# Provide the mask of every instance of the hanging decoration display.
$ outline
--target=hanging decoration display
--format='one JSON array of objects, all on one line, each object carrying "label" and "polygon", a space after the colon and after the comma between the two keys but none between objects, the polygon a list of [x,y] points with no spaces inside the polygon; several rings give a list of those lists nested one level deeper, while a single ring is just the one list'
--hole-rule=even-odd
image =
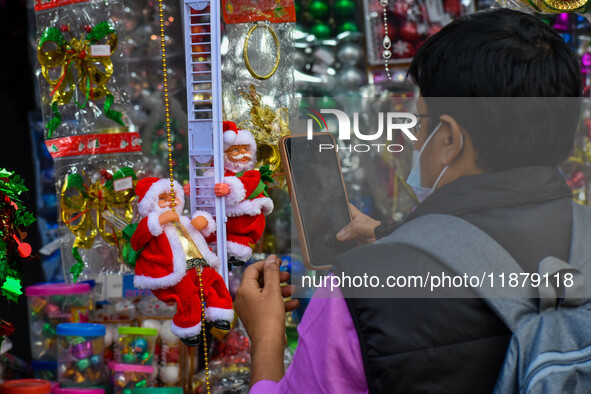
[{"label": "hanging decoration display", "polygon": [[123,262],[123,251],[124,241],[122,231],[104,219],[107,212],[131,221],[136,217],[134,188],[139,176],[145,174],[138,133],[116,133],[114,134],[94,134],[61,138],[45,141],[47,146],[55,161],[57,197],[61,248],[64,277],[69,281],[96,279],[102,274],[127,272],[131,270]]},{"label": "hanging decoration display", "polygon": [[[110,57],[117,47],[117,35],[113,26],[107,21],[99,22],[95,27],[85,26],[86,35],[80,39],[76,38],[67,25],[47,28],[43,33],[38,46],[37,53],[43,76],[50,86],[51,90],[51,111],[53,116],[46,125],[48,136],[50,139],[63,120],[58,107],[71,102],[77,86],[83,97],[83,103],[74,99],[78,108],[84,108],[89,100],[94,101],[105,97],[103,113],[110,119],[123,126],[122,113],[111,109],[115,98],[106,86],[113,73],[113,65]],[[72,37],[69,41],[63,36],[68,32]]]},{"label": "hanging decoration display", "polygon": [[100,235],[104,241],[120,250],[123,240],[121,231],[110,225],[104,217],[104,211],[120,212],[125,220],[132,221],[134,214],[133,203],[135,196],[134,189],[137,179],[134,170],[129,167],[123,167],[112,174],[105,170],[101,170],[101,179],[93,183],[86,182],[83,176],[77,173],[69,174],[63,184],[60,197],[61,219],[64,224],[75,237],[71,252],[77,262],[70,269],[74,282],[78,279],[84,268],[83,260],[79,252],[79,248],[89,249],[93,246],[96,236]]},{"label": "hanging decoration display", "polygon": [[57,0],[43,1],[37,0],[35,4],[35,14],[37,30],[37,39],[36,56],[38,63],[38,82],[46,138],[57,138],[76,135],[102,132],[106,130],[125,132],[131,125],[127,116],[131,108],[128,91],[128,74],[127,64],[123,61],[125,42],[120,41],[123,17],[123,9],[122,0],[117,0],[106,2],[98,0]]},{"label": "hanging decoration display", "polygon": [[[34,216],[26,209],[21,195],[28,191],[23,179],[18,175],[5,169],[0,169],[0,292],[8,301],[17,302],[22,292],[21,282],[22,278],[22,272],[19,264],[22,259],[33,259],[31,246],[22,240],[27,236],[27,229],[35,220]],[[11,335],[15,329],[13,323],[3,320],[2,311],[0,311],[0,346],[5,336]]]},{"label": "hanging decoration display", "polygon": [[274,110],[269,106],[262,102],[262,96],[258,94],[254,85],[251,85],[248,92],[240,92],[241,96],[251,105],[250,119],[239,124],[240,128],[250,130],[257,143],[257,161],[255,167],[260,168],[264,165],[268,166],[272,178],[268,184],[282,188],[285,186],[285,178],[279,153],[278,146],[279,141],[282,137],[290,134],[289,125],[289,112],[287,108],[279,108]]},{"label": "hanging decoration display", "polygon": [[[164,302],[176,302],[178,307],[171,326],[172,333],[176,335],[188,346],[198,346],[201,342],[202,318],[206,319],[219,329],[228,330],[233,319],[232,300],[224,281],[217,271],[220,265],[217,255],[210,250],[205,239],[216,229],[215,221],[209,213],[202,211],[195,211],[191,218],[177,214],[184,209],[184,193],[179,183],[173,180],[148,177],[139,181],[136,190],[138,197],[138,207],[142,220],[136,225],[131,238],[131,246],[138,255],[135,265],[134,285],[139,288],[148,288],[159,299]],[[196,293],[200,295],[201,301],[195,301]]]},{"label": "hanging decoration display", "polygon": [[[364,11],[367,17],[365,31],[368,63],[372,66],[383,66],[384,79],[392,80],[392,65],[408,65],[416,51],[428,37],[436,33],[445,25],[455,18],[465,15],[474,11],[474,1],[444,0],[425,1],[421,0],[363,0]],[[381,82],[380,78],[375,82]]]},{"label": "hanging decoration display", "polygon": [[0,293],[8,299],[15,302],[22,293],[21,284],[21,273],[17,264],[21,258],[30,258],[32,251],[30,245],[22,241],[27,235],[26,227],[32,224],[35,220],[32,214],[26,210],[22,200],[21,194],[28,191],[23,179],[18,175],[5,169],[0,169]]},{"label": "hanging decoration display", "polygon": [[223,0],[222,6],[228,40],[237,44],[231,47],[224,60],[222,77],[223,81],[223,90],[224,118],[233,120],[244,128],[252,132],[259,147],[259,160],[256,167],[267,163],[274,170],[279,169],[277,143],[280,137],[289,133],[289,113],[293,103],[293,77],[292,66],[294,53],[292,35],[295,23],[295,9],[293,0],[267,0],[263,1],[243,0]]}]

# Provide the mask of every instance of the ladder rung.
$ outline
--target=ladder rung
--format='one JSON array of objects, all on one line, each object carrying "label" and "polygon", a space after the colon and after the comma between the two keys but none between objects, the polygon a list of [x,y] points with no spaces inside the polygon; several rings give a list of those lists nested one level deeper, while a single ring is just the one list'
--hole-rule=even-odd
[{"label": "ladder rung", "polygon": [[192,93],[210,93],[213,91],[211,90],[193,90]]},{"label": "ladder rung", "polygon": [[197,32],[195,33],[190,33],[191,36],[208,35],[212,34],[209,32]]},{"label": "ladder rung", "polygon": [[209,61],[201,61],[193,62],[189,63],[192,65],[205,64],[211,64],[211,60],[207,60]]},{"label": "ladder rung", "polygon": [[193,71],[190,73],[195,74],[207,74],[212,72],[211,70],[207,70],[205,71]]},{"label": "ladder rung", "polygon": [[189,26],[193,27],[194,26],[211,26],[211,23],[209,22],[207,23],[200,23],[190,24]]}]

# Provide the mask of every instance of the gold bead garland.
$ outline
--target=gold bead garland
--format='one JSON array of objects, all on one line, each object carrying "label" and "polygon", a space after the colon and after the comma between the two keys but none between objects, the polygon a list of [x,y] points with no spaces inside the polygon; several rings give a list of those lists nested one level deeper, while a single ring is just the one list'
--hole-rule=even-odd
[{"label": "gold bead garland", "polygon": [[[202,329],[202,343],[204,350],[204,362],[205,368],[206,388],[206,392],[209,394],[210,392],[210,380],[208,363],[209,363],[207,351],[207,342],[206,333],[205,329]],[[205,308],[204,295],[202,278],[201,273],[204,268],[200,268],[198,272],[199,273],[198,277],[200,286],[200,293],[201,305],[202,327],[204,327],[205,315]]]},{"label": "gold bead garland", "polygon": [[[169,175],[171,191],[171,207],[174,212],[175,210],[175,197],[173,170],[172,148],[171,137],[168,90],[165,42],[163,8],[163,0],[158,0],[159,7],[160,31],[162,58],[163,82],[165,113],[165,120],[167,141],[169,168]],[[205,308],[202,275],[202,269],[198,270],[198,275],[200,287],[202,327],[202,335],[203,341],[202,346],[204,353],[206,383],[206,393],[211,394],[210,388],[207,345],[205,326]]]}]

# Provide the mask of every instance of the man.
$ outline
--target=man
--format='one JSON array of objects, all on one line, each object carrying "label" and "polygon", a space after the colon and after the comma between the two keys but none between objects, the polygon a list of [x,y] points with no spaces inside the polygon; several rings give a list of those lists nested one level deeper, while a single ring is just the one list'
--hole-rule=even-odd
[{"label": "man", "polygon": [[[180,184],[174,180],[174,201],[171,191],[171,180],[163,178],[148,177],[139,181],[136,186],[136,193],[138,197],[138,210],[142,218],[132,236],[131,243],[133,250],[139,253],[135,267],[134,287],[150,289],[157,298],[165,302],[175,302],[178,306],[171,325],[171,332],[176,335],[188,346],[199,346],[202,323],[201,319],[202,315],[200,298],[201,294],[201,283],[203,283],[203,295],[205,304],[205,318],[218,328],[228,330],[234,316],[231,297],[222,278],[216,270],[220,266],[218,256],[210,250],[204,238],[215,230],[215,221],[208,212],[196,211],[192,219],[178,214],[184,208],[184,198]],[[197,251],[186,245],[189,237]],[[196,269],[202,270],[200,279]],[[181,231],[181,224],[186,232]]]},{"label": "man", "polygon": [[[425,199],[409,216],[406,221],[431,213],[441,213],[461,217],[486,232],[510,253],[526,272],[537,272],[537,263],[548,255],[568,261],[572,228],[571,192],[555,167],[569,155],[580,110],[577,102],[559,101],[554,109],[538,97],[579,97],[582,88],[577,59],[558,34],[533,16],[510,10],[502,9],[479,13],[453,21],[423,45],[413,60],[409,73],[422,92],[417,104],[422,119],[415,147],[418,158],[413,171],[417,176],[411,184]],[[281,363],[284,325],[281,297],[290,290],[281,287],[276,258],[272,257],[246,270],[234,304],[252,340],[252,393],[326,392],[361,393],[483,393],[492,391],[503,362],[511,333],[498,317],[479,298],[383,298],[313,298],[299,327],[300,343],[285,377]],[[436,258],[403,245],[377,243],[357,248],[344,255],[333,269],[336,275],[416,275],[431,272],[449,272]],[[368,244],[393,229],[375,228],[379,223],[353,210],[353,222],[337,235],[341,241],[357,237]],[[512,101],[479,100],[478,97],[528,97],[515,106]],[[473,97],[473,108],[463,106],[462,97]],[[345,296],[356,295],[347,289],[342,289]],[[293,301],[284,308],[295,307]]]}]

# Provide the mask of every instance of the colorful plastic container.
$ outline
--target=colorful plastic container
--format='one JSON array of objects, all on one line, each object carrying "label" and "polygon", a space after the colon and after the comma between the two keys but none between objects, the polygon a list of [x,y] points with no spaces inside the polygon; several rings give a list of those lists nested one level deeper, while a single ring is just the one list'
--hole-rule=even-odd
[{"label": "colorful plastic container", "polygon": [[53,394],[105,394],[105,389],[100,388],[63,388],[59,387],[61,388],[56,388],[53,390]]},{"label": "colorful plastic container", "polygon": [[68,322],[88,322],[89,311],[93,309],[90,286],[86,283],[80,284],[51,283],[31,286],[24,289],[28,302],[31,349],[33,359],[43,361],[57,361],[56,334],[56,328],[58,324]]},{"label": "colorful plastic container", "polygon": [[91,323],[63,323],[57,326],[58,346],[58,380],[61,387],[89,387],[104,385],[104,336],[106,331],[103,325]]},{"label": "colorful plastic container", "polygon": [[131,394],[132,390],[139,388],[146,388],[154,386],[154,382],[152,379],[154,368],[148,365],[126,364],[120,364],[112,362],[108,364],[111,371],[111,377],[113,390],[113,394]]},{"label": "colorful plastic container", "polygon": [[40,361],[34,360],[30,363],[33,370],[33,374],[34,378],[49,381],[57,381],[57,361]]},{"label": "colorful plastic container", "polygon": [[51,385],[49,381],[38,379],[22,379],[20,380],[13,380],[4,382],[0,387],[0,393],[5,394],[51,394]]},{"label": "colorful plastic container", "polygon": [[154,328],[136,327],[118,327],[118,339],[115,358],[119,364],[128,364],[151,365],[153,360],[155,344],[158,334],[158,330]]},{"label": "colorful plastic container", "polygon": [[158,387],[156,388],[140,388],[132,390],[131,394],[183,394],[183,389],[180,387]]}]

